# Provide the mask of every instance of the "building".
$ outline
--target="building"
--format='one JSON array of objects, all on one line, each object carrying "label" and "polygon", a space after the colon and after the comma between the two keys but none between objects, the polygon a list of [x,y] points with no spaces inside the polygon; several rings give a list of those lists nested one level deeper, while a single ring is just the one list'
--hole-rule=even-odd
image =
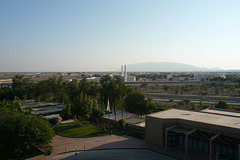
[{"label": "building", "polygon": [[121,75],[123,82],[136,82],[136,76],[128,76],[127,73],[127,66],[126,65],[122,65],[121,68]]},{"label": "building", "polygon": [[136,82],[136,76],[127,76],[127,82]]},{"label": "building", "polygon": [[146,117],[146,125],[145,131],[146,141],[159,145],[164,146],[167,152],[169,147],[182,148],[185,150],[186,159],[188,159],[188,154],[191,150],[195,150],[209,154],[209,159],[212,160],[212,159],[216,153],[222,153],[228,156],[232,160],[240,160],[240,113],[231,114],[227,111],[209,111],[205,110],[200,112],[201,111],[192,111],[176,109],[171,109],[151,114]]},{"label": "building", "polygon": [[34,114],[38,115],[39,116],[43,116],[44,119],[48,121],[52,124],[60,123],[62,119],[59,114],[61,113],[64,106],[67,106],[64,104],[62,104],[54,102],[37,102],[33,103],[30,103],[23,106],[24,109],[28,108],[32,108]]},{"label": "building", "polygon": [[126,82],[127,82],[127,77],[128,79],[127,74],[127,70],[126,65],[122,65],[121,68],[121,76],[123,81]]},{"label": "building", "polygon": [[[121,111],[117,111],[116,116],[116,120],[118,121],[123,118],[125,120],[131,118],[138,118],[138,114],[137,116],[136,114],[125,111],[122,113]],[[115,114],[113,113],[109,114],[106,114],[102,117],[106,119],[110,119],[115,120]]]}]

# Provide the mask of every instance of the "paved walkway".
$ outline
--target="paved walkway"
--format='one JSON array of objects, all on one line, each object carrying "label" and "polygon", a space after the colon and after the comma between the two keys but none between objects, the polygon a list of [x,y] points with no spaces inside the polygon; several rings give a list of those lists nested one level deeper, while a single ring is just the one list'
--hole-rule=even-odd
[{"label": "paved walkway", "polygon": [[[56,135],[53,139],[52,144],[55,150],[54,151],[51,156],[39,157],[34,157],[34,160],[38,160],[53,159],[58,156],[64,154],[70,154],[74,153],[76,150],[79,151],[88,150],[107,149],[120,148],[124,149],[129,148],[133,149],[135,148],[144,149],[148,149],[161,153],[165,155],[169,155],[178,159],[185,159],[185,154],[184,149],[172,148],[171,150],[169,147],[169,152],[167,153],[165,152],[164,147],[160,147],[132,137],[126,136],[107,135],[99,137],[85,138],[71,138],[63,137]],[[199,160],[208,159],[208,158],[207,154],[205,154],[197,152],[190,151],[189,158],[189,160]],[[72,153],[68,153],[68,152],[72,152]]]},{"label": "paved walkway", "polygon": [[76,152],[65,153],[67,154],[61,154],[57,156],[54,157],[54,160],[99,160],[177,160],[177,159],[158,153],[150,150],[136,149],[109,149],[107,150],[99,150],[81,151],[77,152],[77,154],[74,153]]},{"label": "paved walkway", "polygon": [[55,149],[53,153],[53,155],[59,154],[60,153],[78,150],[86,150],[99,149],[118,148],[141,148],[158,149],[153,146],[141,140],[127,136],[105,135],[107,136],[96,137],[90,138],[68,138],[59,136],[55,136],[52,144]]}]

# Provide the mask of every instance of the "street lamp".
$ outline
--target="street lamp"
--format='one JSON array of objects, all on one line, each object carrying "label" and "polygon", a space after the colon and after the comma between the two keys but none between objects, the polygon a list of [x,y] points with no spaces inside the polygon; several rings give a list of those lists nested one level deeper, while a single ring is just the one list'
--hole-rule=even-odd
[{"label": "street lamp", "polygon": [[76,145],[75,150],[76,151],[75,155],[77,155],[77,151],[78,147]]}]

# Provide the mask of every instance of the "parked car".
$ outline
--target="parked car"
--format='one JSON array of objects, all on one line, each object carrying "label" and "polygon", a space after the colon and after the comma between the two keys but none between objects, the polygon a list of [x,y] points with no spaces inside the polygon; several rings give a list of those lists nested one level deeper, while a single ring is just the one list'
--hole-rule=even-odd
[{"label": "parked car", "polygon": [[220,153],[216,153],[216,157],[215,155],[216,159],[217,160],[229,160],[229,159],[226,154]]}]

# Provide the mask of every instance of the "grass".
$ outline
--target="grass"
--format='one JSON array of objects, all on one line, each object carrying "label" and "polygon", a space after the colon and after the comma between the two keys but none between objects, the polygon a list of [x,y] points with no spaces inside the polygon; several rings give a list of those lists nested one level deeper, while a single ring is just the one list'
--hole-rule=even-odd
[{"label": "grass", "polygon": [[141,119],[145,120],[146,119],[145,115],[144,117],[141,117]]},{"label": "grass", "polygon": [[79,123],[80,122],[76,122],[59,126],[55,127],[54,129],[56,133],[57,134],[61,136],[67,137],[84,138],[100,136],[106,135],[110,133],[109,131],[97,129],[96,127],[90,124],[91,123],[87,121],[83,121],[81,126]]}]

